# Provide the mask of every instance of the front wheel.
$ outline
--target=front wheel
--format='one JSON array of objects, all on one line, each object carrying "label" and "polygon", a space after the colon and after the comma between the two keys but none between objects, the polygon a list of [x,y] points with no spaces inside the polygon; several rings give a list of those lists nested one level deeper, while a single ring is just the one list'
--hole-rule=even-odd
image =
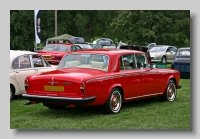
[{"label": "front wheel", "polygon": [[174,81],[170,80],[168,83],[168,84],[164,93],[162,97],[161,98],[162,101],[170,101],[171,102],[175,100],[177,92],[176,86]]},{"label": "front wheel", "polygon": [[115,88],[110,92],[110,94],[104,106],[104,113],[109,114],[109,113],[114,114],[119,113],[121,109],[122,104],[122,100],[121,91],[119,89]]}]

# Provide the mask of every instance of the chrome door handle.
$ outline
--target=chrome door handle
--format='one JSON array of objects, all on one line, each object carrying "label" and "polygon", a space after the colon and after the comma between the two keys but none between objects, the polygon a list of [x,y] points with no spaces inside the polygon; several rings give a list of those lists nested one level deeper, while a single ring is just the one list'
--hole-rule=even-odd
[{"label": "chrome door handle", "polygon": [[122,76],[127,76],[127,74],[123,74]]}]

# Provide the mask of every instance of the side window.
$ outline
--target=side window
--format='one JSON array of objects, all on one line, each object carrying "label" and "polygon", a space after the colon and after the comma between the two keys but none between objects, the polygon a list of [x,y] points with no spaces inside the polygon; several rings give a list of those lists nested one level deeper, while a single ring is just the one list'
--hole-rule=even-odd
[{"label": "side window", "polygon": [[76,45],[76,49],[78,50],[82,49],[80,46]]},{"label": "side window", "polygon": [[[43,62],[43,58],[39,55],[32,55],[32,59],[34,67],[46,67],[47,65]],[[45,65],[44,66],[44,64],[45,64]]]},{"label": "side window", "polygon": [[76,50],[75,46],[71,46],[70,51],[72,52]]},{"label": "side window", "polygon": [[173,49],[174,48],[171,47],[167,48],[167,52],[171,52]]},{"label": "side window", "polygon": [[149,68],[150,68],[150,63],[149,63],[147,58],[145,54],[135,54],[136,60],[136,64],[138,69]]},{"label": "side window", "polygon": [[68,51],[68,47],[66,46],[62,46],[60,47],[62,52],[67,52]]},{"label": "side window", "polygon": [[17,58],[13,60],[12,64],[12,68],[15,69],[19,69],[19,61],[18,56]]},{"label": "side window", "polygon": [[127,55],[122,55],[120,58],[120,70],[129,70],[136,69],[135,58],[134,59],[134,54],[125,54]]},{"label": "side window", "polygon": [[31,68],[31,64],[30,60],[29,55],[24,55],[19,58],[20,68],[21,69],[27,68]]}]

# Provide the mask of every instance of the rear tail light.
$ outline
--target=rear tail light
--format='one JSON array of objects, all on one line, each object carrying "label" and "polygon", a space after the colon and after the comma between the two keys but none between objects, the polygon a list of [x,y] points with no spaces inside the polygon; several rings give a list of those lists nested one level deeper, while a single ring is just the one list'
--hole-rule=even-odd
[{"label": "rear tail light", "polygon": [[25,91],[28,91],[28,79],[25,79],[24,82],[25,87]]},{"label": "rear tail light", "polygon": [[81,82],[80,86],[80,90],[82,95],[85,95],[85,86],[84,82]]}]

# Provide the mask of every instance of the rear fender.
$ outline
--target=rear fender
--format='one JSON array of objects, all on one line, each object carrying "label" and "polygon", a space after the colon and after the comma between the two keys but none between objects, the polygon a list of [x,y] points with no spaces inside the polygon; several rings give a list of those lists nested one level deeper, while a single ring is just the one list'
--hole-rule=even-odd
[{"label": "rear fender", "polygon": [[[121,84],[112,84],[109,88],[107,93],[106,94],[106,99],[107,97],[106,101],[107,101],[108,98],[112,89],[115,88],[119,87],[122,88]],[[122,92],[121,91],[121,93],[122,93]],[[123,97],[123,94],[122,95]],[[106,103],[106,102],[105,102],[105,103]]]}]

